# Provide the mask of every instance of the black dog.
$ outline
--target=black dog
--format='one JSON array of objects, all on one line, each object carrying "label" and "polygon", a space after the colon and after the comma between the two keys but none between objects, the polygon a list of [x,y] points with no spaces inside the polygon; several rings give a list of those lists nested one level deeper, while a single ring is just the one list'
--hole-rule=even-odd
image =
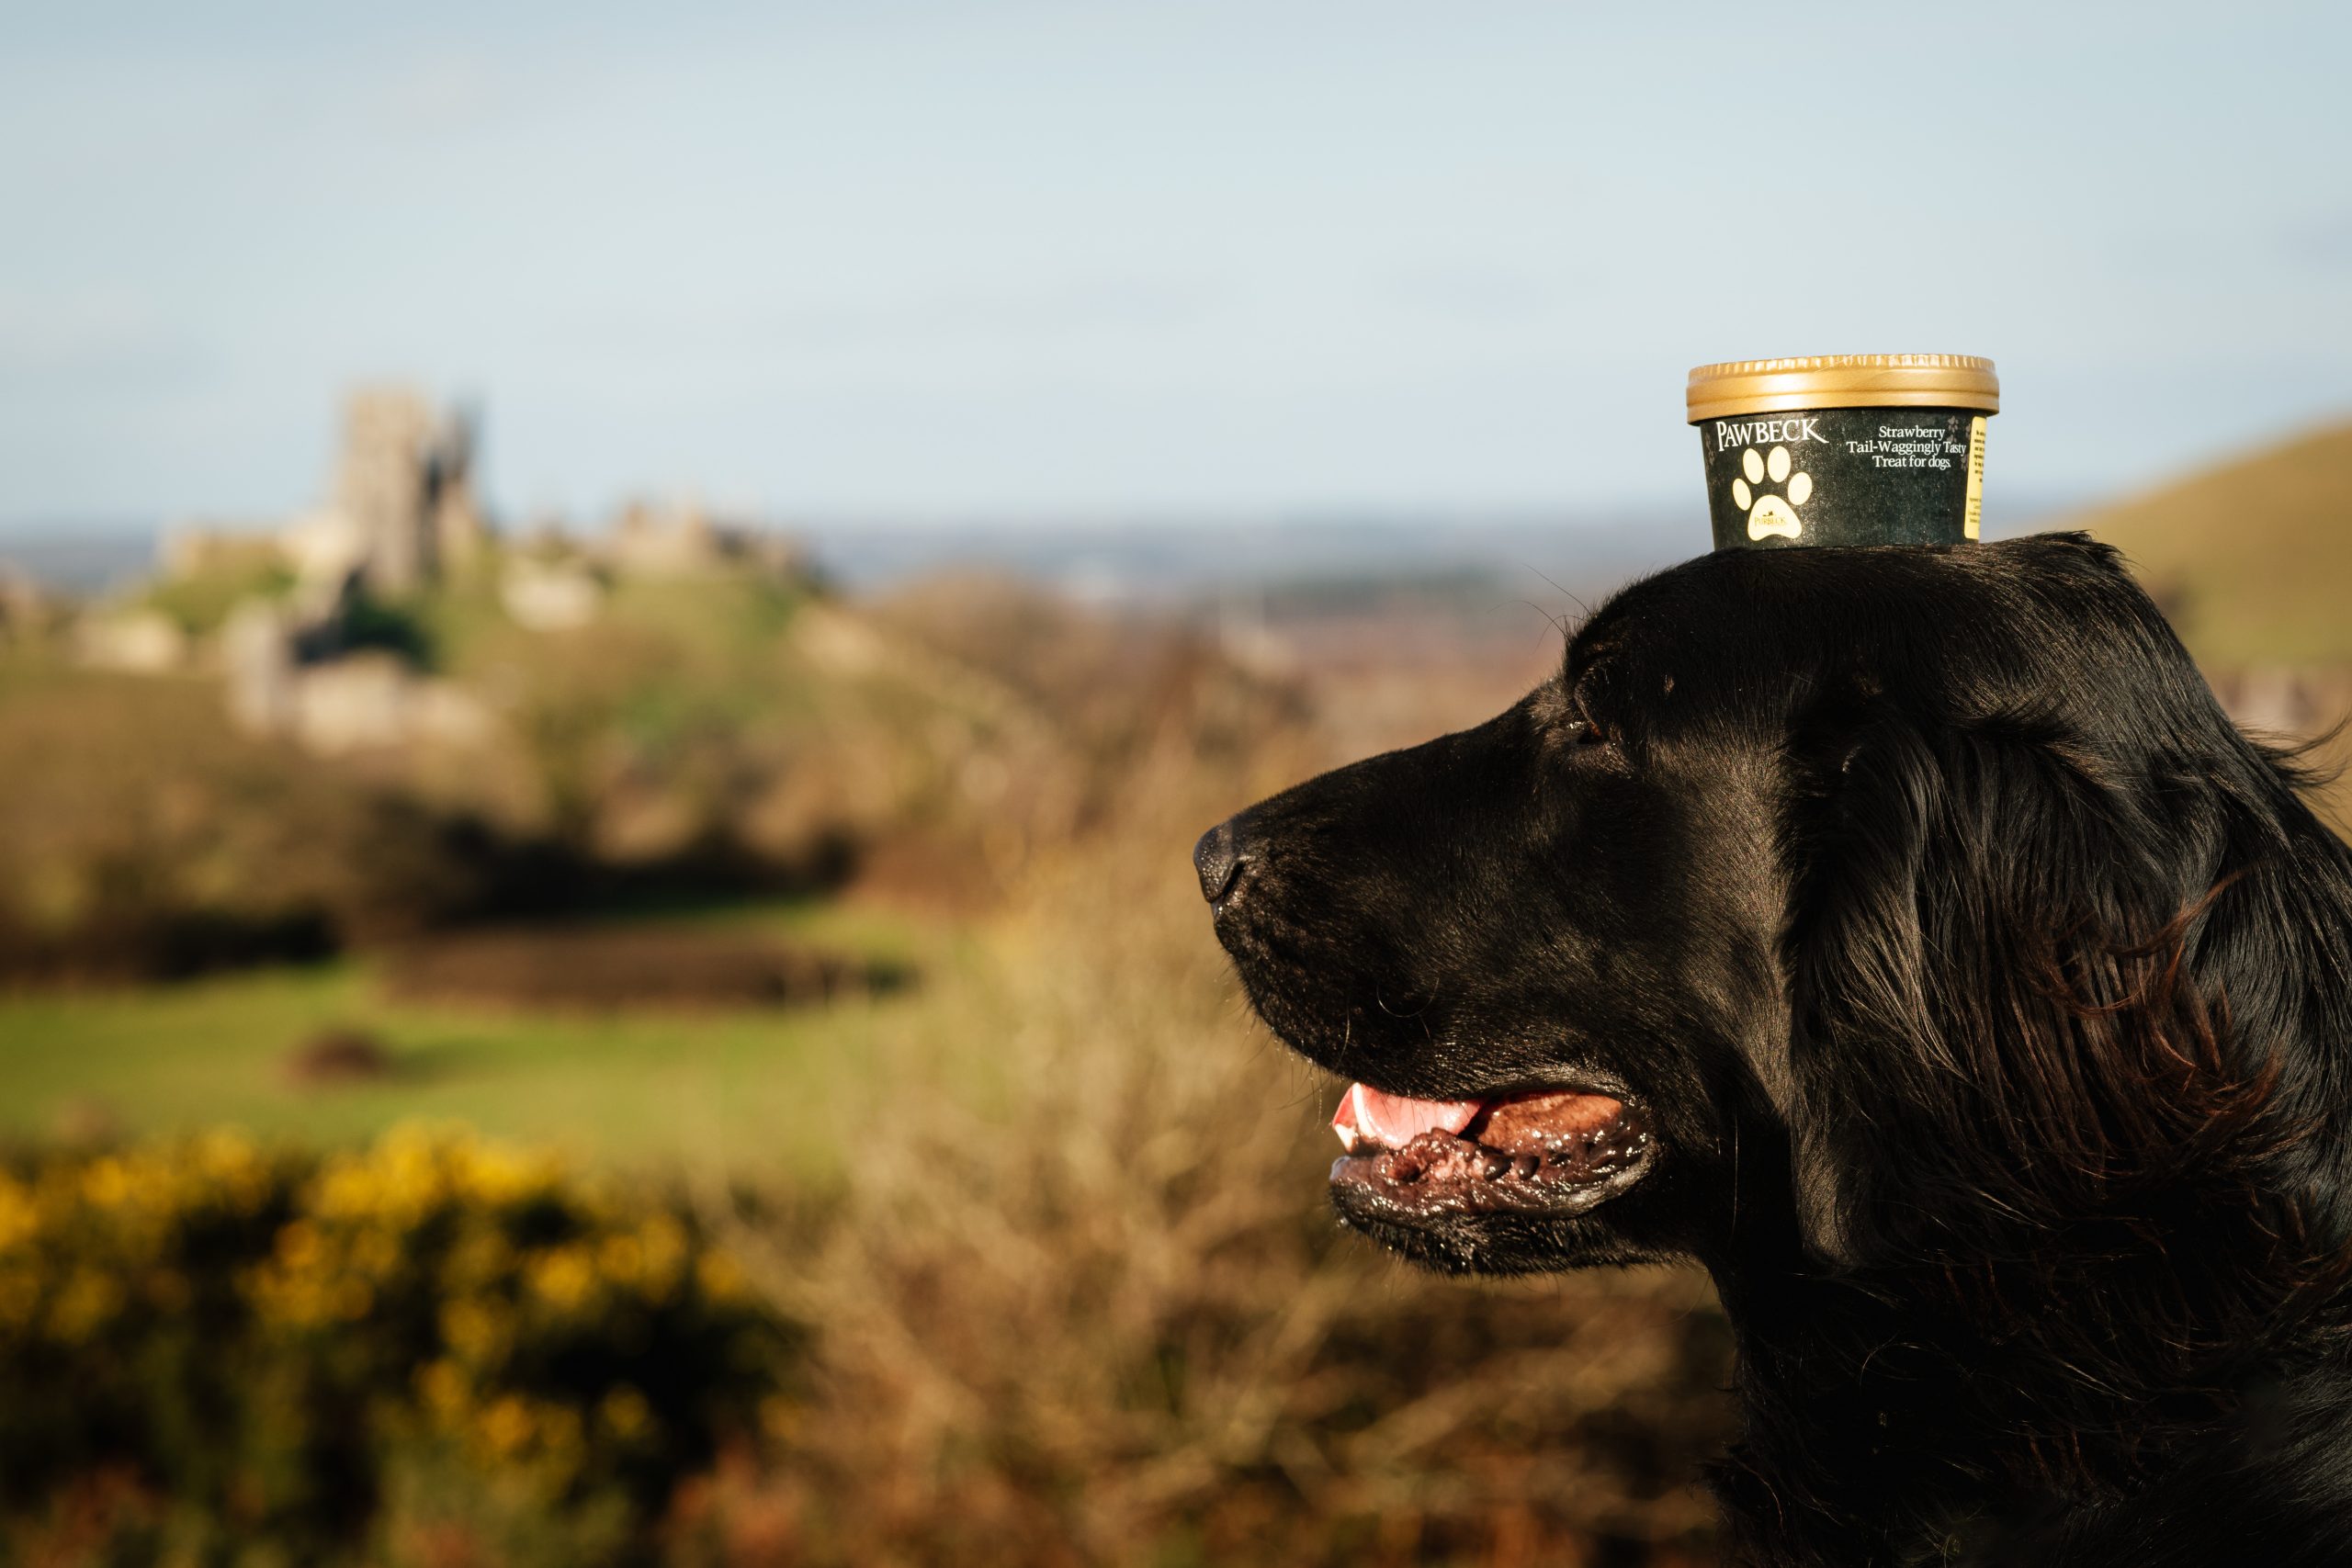
[{"label": "black dog", "polygon": [[1218,933],[1260,1014],[1295,1050],[1349,1079],[1331,1195],[1343,1221],[1429,1267],[1498,1274],[1691,1256],[1710,1269],[1737,1334],[1742,1436],[1713,1472],[1735,1561],[1756,1563],[2352,1563],[2352,857],[2298,799],[2295,766],[2232,727],[2159,614],[2104,546],[2064,534],[1993,546],[1719,553],[1621,592],[1572,637],[1562,675],[1484,726],[1317,777],[1212,829],[1195,853]]}]

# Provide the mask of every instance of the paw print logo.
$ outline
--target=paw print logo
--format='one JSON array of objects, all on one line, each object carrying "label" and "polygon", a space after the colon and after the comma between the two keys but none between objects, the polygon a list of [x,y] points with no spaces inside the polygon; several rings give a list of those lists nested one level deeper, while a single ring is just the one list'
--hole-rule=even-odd
[{"label": "paw print logo", "polygon": [[[1795,508],[1804,505],[1812,495],[1813,482],[1807,472],[1792,472],[1792,462],[1787,448],[1776,446],[1765,456],[1751,447],[1743,451],[1741,461],[1743,477],[1735,479],[1732,488],[1734,500],[1747,515],[1747,535],[1752,541],[1776,535],[1792,539],[1799,536],[1804,526]],[[1768,480],[1785,486],[1785,494],[1760,494],[1754,489]]]}]

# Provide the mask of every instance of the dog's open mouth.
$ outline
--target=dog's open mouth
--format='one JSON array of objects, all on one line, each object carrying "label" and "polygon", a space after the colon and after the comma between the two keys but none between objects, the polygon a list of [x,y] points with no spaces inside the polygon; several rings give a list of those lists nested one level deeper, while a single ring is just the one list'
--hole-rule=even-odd
[{"label": "dog's open mouth", "polygon": [[1347,1153],[1331,1167],[1331,1179],[1344,1201],[1403,1222],[1484,1213],[1564,1215],[1583,1213],[1635,1184],[1652,1161],[1653,1139],[1642,1113],[1614,1097],[1595,1092],[1545,1089],[1474,1100],[1434,1101],[1388,1095],[1361,1083],[1351,1086],[1332,1121]]}]

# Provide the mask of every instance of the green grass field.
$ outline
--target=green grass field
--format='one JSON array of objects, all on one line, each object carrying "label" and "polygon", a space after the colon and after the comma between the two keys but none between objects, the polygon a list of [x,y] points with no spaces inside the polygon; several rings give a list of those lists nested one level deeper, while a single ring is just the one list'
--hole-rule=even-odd
[{"label": "green grass field", "polygon": [[[364,960],[246,972],[168,987],[0,996],[0,1137],[170,1133],[229,1124],[266,1136],[333,1143],[360,1140],[405,1119],[463,1121],[494,1136],[554,1146],[587,1162],[619,1166],[773,1170],[806,1181],[837,1171],[854,1120],[868,1113],[876,1059],[897,1041],[937,1038],[953,1021],[935,1015],[967,1003],[982,964],[969,939],[851,908],[773,904],[667,916],[664,922],[765,928],[835,950],[909,964],[919,977],[909,990],[818,1008],[575,1014],[399,1003],[383,997]],[[393,1070],[383,1077],[336,1085],[300,1085],[287,1070],[290,1052],[325,1029],[363,1029],[387,1046]]]}]

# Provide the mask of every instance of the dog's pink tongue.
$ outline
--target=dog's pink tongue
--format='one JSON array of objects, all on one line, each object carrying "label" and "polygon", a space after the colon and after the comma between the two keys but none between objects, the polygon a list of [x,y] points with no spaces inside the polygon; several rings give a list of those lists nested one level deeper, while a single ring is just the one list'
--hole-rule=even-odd
[{"label": "dog's pink tongue", "polygon": [[1389,1095],[1361,1083],[1351,1085],[1331,1122],[1343,1145],[1352,1153],[1360,1142],[1368,1142],[1385,1148],[1401,1149],[1419,1134],[1433,1130],[1457,1134],[1469,1126],[1484,1107],[1484,1100],[1433,1101]]}]

